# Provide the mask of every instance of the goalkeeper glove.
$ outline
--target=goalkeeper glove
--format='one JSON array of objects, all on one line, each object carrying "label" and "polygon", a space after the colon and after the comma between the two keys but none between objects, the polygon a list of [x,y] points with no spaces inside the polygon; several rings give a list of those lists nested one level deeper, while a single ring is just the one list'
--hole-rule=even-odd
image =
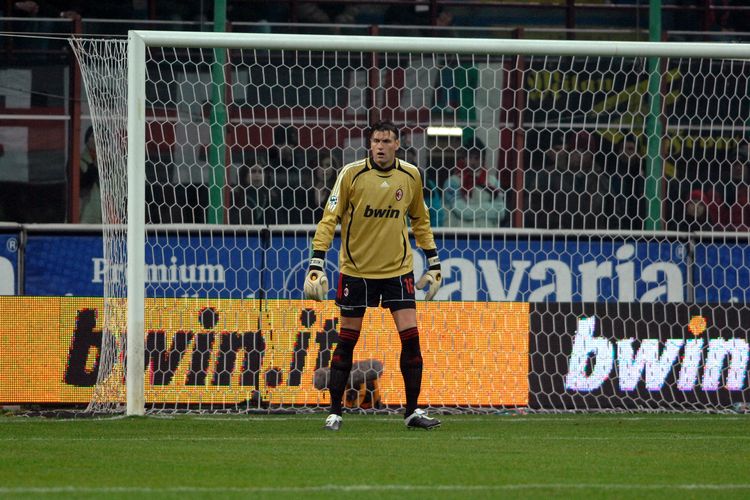
[{"label": "goalkeeper glove", "polygon": [[440,262],[435,249],[424,251],[428,258],[429,269],[419,280],[416,285],[417,289],[423,289],[429,285],[429,287],[425,294],[425,300],[432,300],[437,292],[441,285],[442,279]]},{"label": "goalkeeper glove", "polygon": [[314,251],[313,256],[310,261],[309,269],[304,284],[304,297],[307,299],[312,299],[317,301],[321,301],[326,299],[328,291],[328,280],[323,270],[324,262],[324,253],[319,251]]}]

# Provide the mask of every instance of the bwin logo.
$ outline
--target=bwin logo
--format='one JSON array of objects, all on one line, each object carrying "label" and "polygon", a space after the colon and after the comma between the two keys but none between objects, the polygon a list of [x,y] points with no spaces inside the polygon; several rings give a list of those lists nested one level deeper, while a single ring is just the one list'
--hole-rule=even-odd
[{"label": "bwin logo", "polygon": [[15,295],[15,275],[12,263],[9,259],[0,256],[0,295]]},{"label": "bwin logo", "polygon": [[393,209],[390,205],[384,209],[371,208],[369,204],[365,207],[364,217],[369,218],[371,217],[376,218],[393,218],[398,219],[400,216],[400,211],[397,209]]}]

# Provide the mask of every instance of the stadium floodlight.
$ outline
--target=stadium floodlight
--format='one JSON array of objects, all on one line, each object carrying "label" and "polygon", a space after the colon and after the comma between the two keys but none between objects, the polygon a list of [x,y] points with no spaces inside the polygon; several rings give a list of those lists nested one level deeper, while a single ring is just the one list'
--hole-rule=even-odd
[{"label": "stadium floodlight", "polygon": [[[661,199],[663,179],[688,164],[727,163],[750,122],[748,95],[750,48],[745,44],[431,38],[131,31],[127,40],[75,38],[71,40],[82,69],[99,155],[105,240],[105,301],[98,381],[88,410],[115,412],[311,410],[326,408],[325,372],[336,337],[338,311],[331,300],[318,305],[300,299],[316,214],[327,197],[328,162],[341,164],[365,155],[364,131],[376,117],[399,123],[424,173],[445,282],[434,303],[418,305],[427,377],[423,383],[422,404],[444,411],[499,411],[511,407],[545,411],[617,409],[722,410],[745,398],[742,364],[747,362],[747,340],[737,332],[714,332],[724,306],[711,304],[745,292],[717,282],[708,257],[714,249],[693,244],[696,233],[659,231],[659,212],[673,202]],[[389,327],[381,310],[369,311],[356,357],[366,368],[348,404],[361,408],[399,408],[403,400],[394,338],[378,332]],[[424,137],[443,134],[481,140],[492,168],[472,178],[454,162],[450,144],[428,150]],[[700,334],[685,334],[692,312],[687,304],[702,300],[700,316],[711,315]],[[490,195],[469,204],[471,190],[488,188]],[[713,241],[736,241],[737,235],[708,232]],[[416,279],[424,272],[425,258],[416,252]],[[227,62],[217,67],[217,51],[225,53]],[[328,266],[333,269],[337,251],[330,251]]]}]

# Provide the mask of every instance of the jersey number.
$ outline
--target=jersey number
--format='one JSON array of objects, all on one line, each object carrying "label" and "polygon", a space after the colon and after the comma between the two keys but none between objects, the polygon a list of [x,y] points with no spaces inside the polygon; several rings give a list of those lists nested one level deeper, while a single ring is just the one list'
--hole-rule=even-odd
[{"label": "jersey number", "polygon": [[413,294],[415,293],[414,288],[414,278],[410,277],[408,277],[403,279],[404,285],[406,289],[409,294]]}]

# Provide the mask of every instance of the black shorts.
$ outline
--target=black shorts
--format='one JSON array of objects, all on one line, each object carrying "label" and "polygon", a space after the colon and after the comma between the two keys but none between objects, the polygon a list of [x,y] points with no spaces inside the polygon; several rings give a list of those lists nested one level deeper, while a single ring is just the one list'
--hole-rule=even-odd
[{"label": "black shorts", "polygon": [[363,317],[367,307],[376,307],[380,305],[385,308],[389,308],[392,312],[403,309],[416,309],[414,286],[414,278],[413,271],[409,273],[396,277],[381,279],[354,277],[343,274],[339,275],[336,298],[336,303],[340,308],[342,317]]}]

